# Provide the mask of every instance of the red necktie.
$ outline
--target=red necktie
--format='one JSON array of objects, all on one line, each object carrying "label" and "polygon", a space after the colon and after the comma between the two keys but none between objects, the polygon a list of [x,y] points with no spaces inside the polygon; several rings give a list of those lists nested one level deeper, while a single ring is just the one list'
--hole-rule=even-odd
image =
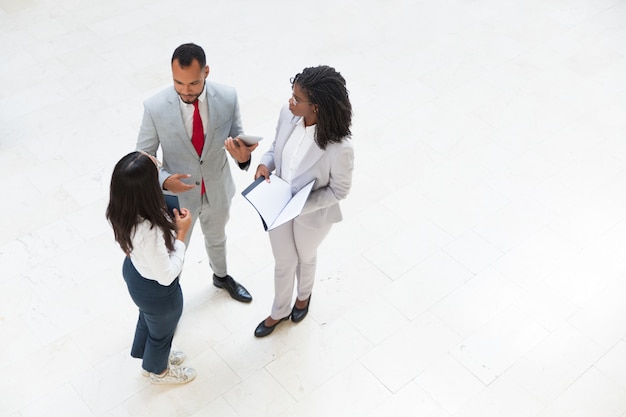
[{"label": "red necktie", "polygon": [[[202,121],[199,111],[198,104],[198,100],[193,102],[194,108],[193,118],[192,139],[192,143],[199,156],[201,157],[204,143],[204,133]],[[201,196],[205,193],[205,189],[204,180],[202,180]]]}]

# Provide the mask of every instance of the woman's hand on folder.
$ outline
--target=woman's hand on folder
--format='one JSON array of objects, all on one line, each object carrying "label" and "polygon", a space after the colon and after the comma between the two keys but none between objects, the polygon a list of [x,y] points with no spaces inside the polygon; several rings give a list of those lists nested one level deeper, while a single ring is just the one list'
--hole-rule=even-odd
[{"label": "woman's hand on folder", "polygon": [[257,168],[254,178],[255,180],[262,176],[263,176],[268,183],[270,182],[270,173],[268,169],[265,165],[261,164],[260,163]]}]

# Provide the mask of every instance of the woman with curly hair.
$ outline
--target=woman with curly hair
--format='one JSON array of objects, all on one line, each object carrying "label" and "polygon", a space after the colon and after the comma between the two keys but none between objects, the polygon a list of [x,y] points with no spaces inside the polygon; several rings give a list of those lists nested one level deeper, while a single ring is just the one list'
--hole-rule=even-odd
[{"label": "woman with curly hair", "polygon": [[[354,154],[350,139],[352,111],[345,80],[341,74],[329,66],[308,67],[291,79],[292,93],[288,105],[281,110],[274,141],[268,152],[263,155],[255,173],[255,179],[262,176],[269,182],[271,172],[289,183],[294,194],[311,181],[316,181],[300,215],[294,219],[268,232],[275,261],[274,278],[275,296],[270,315],[259,324],[254,333],[257,338],[271,334],[278,324],[290,318],[294,324],[304,319],[308,313],[315,276],[317,260],[317,249],[329,232],[333,223],[341,221],[343,217],[338,202],[347,196],[351,188]],[[296,280],[296,300],[292,307],[292,299]]]}]

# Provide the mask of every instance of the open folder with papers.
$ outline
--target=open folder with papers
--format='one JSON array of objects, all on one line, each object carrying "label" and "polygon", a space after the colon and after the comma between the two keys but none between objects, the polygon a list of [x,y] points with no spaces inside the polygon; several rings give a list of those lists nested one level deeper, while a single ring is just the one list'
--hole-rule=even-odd
[{"label": "open folder with papers", "polygon": [[313,180],[292,196],[291,185],[279,177],[271,174],[269,184],[264,177],[260,177],[244,190],[242,194],[253,206],[259,214],[262,220],[265,231],[271,230],[298,216],[302,210],[315,181]]}]

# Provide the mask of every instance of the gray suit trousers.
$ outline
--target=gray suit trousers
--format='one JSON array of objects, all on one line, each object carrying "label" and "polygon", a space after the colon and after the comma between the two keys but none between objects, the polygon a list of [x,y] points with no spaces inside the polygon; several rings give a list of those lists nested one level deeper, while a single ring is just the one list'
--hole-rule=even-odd
[{"label": "gray suit trousers", "polygon": [[186,208],[191,212],[193,224],[186,237],[185,242],[188,246],[196,221],[199,221],[204,236],[205,246],[211,268],[217,276],[222,277],[227,275],[226,244],[226,234],[225,230],[229,215],[230,207],[214,207],[208,200],[206,194],[198,198],[184,198],[188,196],[179,195],[181,206]]}]

